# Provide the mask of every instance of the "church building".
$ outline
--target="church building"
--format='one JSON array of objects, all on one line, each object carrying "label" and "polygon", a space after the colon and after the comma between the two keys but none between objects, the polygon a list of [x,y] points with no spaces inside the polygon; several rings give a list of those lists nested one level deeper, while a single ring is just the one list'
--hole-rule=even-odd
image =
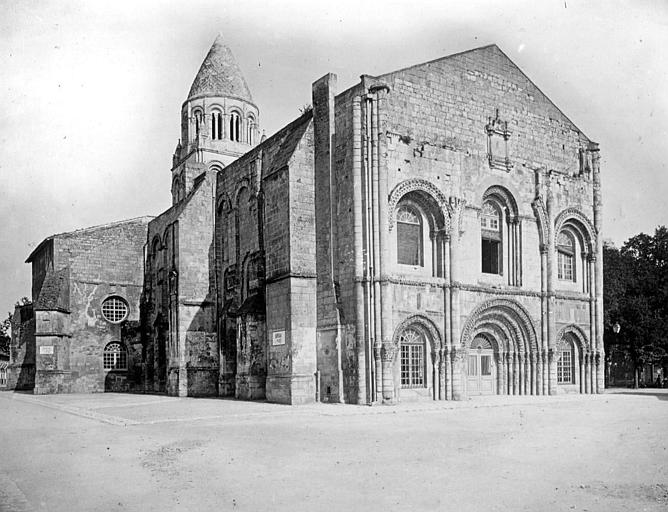
[{"label": "church building", "polygon": [[152,389],[180,396],[231,396],[295,404],[315,401],[367,404],[419,399],[456,400],[478,395],[531,395],[602,392],[603,380],[600,161],[598,145],[581,132],[495,44],[378,76],[363,75],[356,85],[338,92],[336,75],[329,74],[313,83],[312,108],[270,137],[258,142],[259,112],[230,50],[218,38],[205,59],[182,108],[181,133],[172,165],[172,208],[150,223],[145,283],[149,378]]},{"label": "church building", "polygon": [[[547,395],[603,392],[604,376],[600,161],[599,148],[494,44],[376,76],[362,75],[358,83],[340,91],[335,74],[328,74],[312,83],[312,107],[271,136],[260,135],[260,113],[235,58],[219,37],[208,52],[180,110],[180,134],[170,174],[172,206],[159,216],[114,225],[103,231],[119,241],[96,249],[94,230],[46,239],[32,254],[35,305],[18,314],[9,381],[25,374],[37,392],[135,390],[181,396],[220,396],[294,404],[313,402],[376,404],[412,400],[463,400],[480,395]],[[83,265],[99,258],[101,268]]]}]

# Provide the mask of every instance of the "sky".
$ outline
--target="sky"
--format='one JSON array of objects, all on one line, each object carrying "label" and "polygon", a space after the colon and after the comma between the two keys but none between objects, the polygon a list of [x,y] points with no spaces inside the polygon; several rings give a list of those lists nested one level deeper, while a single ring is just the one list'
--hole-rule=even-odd
[{"label": "sky", "polygon": [[170,206],[170,172],[172,155],[178,141],[180,107],[213,40],[219,32],[234,53],[260,111],[260,125],[270,135],[299,115],[299,108],[310,103],[311,83],[328,72],[337,74],[340,91],[358,82],[361,74],[375,75],[495,42],[588,137],[600,144],[603,188],[603,236],[618,245],[639,232],[652,233],[657,226],[668,224],[668,174],[665,154],[668,137],[668,1],[579,0],[341,1],[331,2],[229,0],[168,2],[134,0],[96,1],[86,0],[21,2],[0,0],[0,179],[0,312],[10,310],[19,298],[30,295],[30,265],[23,263],[32,250],[48,235],[134,217],[159,214]]}]

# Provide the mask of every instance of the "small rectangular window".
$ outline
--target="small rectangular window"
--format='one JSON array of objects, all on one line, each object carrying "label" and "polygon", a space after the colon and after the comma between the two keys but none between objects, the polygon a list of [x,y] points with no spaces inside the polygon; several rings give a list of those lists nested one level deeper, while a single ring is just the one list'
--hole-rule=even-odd
[{"label": "small rectangular window", "polygon": [[501,274],[500,263],[500,255],[501,245],[499,241],[482,238],[482,273]]}]

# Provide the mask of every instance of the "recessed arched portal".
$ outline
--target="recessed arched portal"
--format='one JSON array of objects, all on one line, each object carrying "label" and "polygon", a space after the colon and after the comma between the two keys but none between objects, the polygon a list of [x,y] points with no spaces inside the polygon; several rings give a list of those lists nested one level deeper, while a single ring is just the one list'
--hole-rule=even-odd
[{"label": "recessed arched portal", "polygon": [[542,388],[541,383],[546,373],[545,366],[537,341],[534,326],[528,313],[519,303],[506,299],[495,299],[483,303],[470,314],[462,331],[461,348],[465,353],[463,360],[463,379],[467,395],[506,394],[512,395],[539,394]]}]

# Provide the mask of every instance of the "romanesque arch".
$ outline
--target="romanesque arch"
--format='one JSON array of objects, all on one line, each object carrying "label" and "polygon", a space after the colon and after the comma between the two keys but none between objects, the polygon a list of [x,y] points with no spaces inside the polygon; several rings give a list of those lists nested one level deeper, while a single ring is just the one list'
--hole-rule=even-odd
[{"label": "romanesque arch", "polygon": [[440,349],[443,345],[443,339],[439,330],[432,321],[421,315],[412,315],[402,321],[395,329],[392,341],[394,351],[397,355],[394,364],[395,383],[397,383],[404,393],[431,394],[435,400],[438,393],[439,374],[438,366],[440,359]]},{"label": "romanesque arch", "polygon": [[448,200],[441,190],[430,182],[426,180],[418,178],[411,178],[400,183],[393,189],[388,198],[388,230],[392,230],[396,220],[396,212],[397,206],[402,199],[409,194],[413,197],[415,201],[421,203],[426,210],[431,212],[437,224],[436,228],[444,229],[448,233],[450,232],[451,220]]},{"label": "romanesque arch", "polygon": [[[514,300],[504,299],[493,299],[482,303],[471,312],[463,328],[459,347],[456,349],[465,356],[457,359],[462,363],[463,382],[469,394],[538,394],[542,388],[541,383],[545,371],[533,321],[524,307]],[[489,341],[489,346],[477,342],[481,337]]]},{"label": "romanesque arch", "polygon": [[575,324],[570,324],[561,328],[558,333],[556,337],[557,341],[561,340],[565,337],[570,334],[577,343],[579,348],[583,353],[591,349],[588,337],[584,331],[581,327]]},{"label": "romanesque arch", "polygon": [[438,328],[431,320],[424,316],[420,315],[411,315],[398,324],[394,332],[393,339],[393,343],[395,346],[399,346],[401,334],[407,329],[413,327],[420,330],[429,338],[430,347],[432,351],[437,350],[443,346],[443,338]]},{"label": "romanesque arch", "polygon": [[554,231],[553,236],[555,237],[554,244],[556,245],[557,241],[556,238],[563,229],[568,228],[572,229],[581,238],[586,250],[589,254],[593,254],[596,240],[596,231],[592,223],[581,211],[576,208],[568,208],[559,213],[554,222]]}]

